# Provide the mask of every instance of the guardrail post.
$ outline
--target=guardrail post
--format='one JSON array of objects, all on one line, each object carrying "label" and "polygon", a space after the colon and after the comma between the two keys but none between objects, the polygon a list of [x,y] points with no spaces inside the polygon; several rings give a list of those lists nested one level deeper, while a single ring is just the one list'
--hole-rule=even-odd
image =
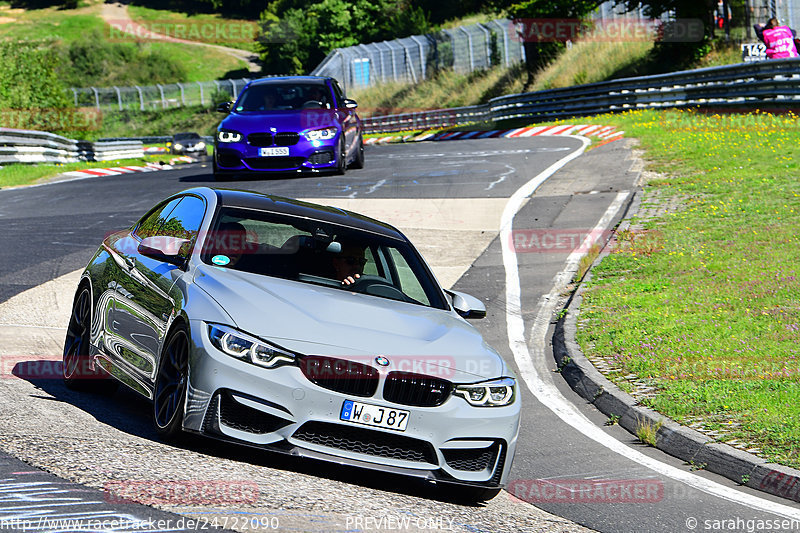
[{"label": "guardrail post", "polygon": [[470,72],[475,71],[474,65],[474,61],[473,44],[471,34],[463,27],[459,27],[458,29],[464,32],[467,36],[469,52]]},{"label": "guardrail post", "polygon": [[99,94],[97,88],[93,87],[91,87],[91,89],[93,92],[95,97],[95,101],[96,107],[99,111],[100,108],[99,99]]},{"label": "guardrail post", "polygon": [[205,106],[204,97],[203,84],[199,81],[195,83],[197,83],[200,89],[200,100],[201,106]]},{"label": "guardrail post", "polygon": [[424,51],[423,43],[419,41],[419,37],[415,36],[409,37],[417,43],[419,50],[421,70],[421,76],[422,80],[426,80],[426,57]]}]

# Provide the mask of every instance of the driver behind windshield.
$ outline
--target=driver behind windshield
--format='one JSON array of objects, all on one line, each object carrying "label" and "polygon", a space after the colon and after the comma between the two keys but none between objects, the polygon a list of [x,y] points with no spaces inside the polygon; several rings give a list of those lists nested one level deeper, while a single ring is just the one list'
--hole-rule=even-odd
[{"label": "driver behind windshield", "polygon": [[351,243],[342,243],[341,252],[332,256],[332,264],[335,274],[336,279],[341,281],[342,285],[347,286],[354,284],[359,277],[363,274],[364,267],[367,261],[365,257],[365,248]]}]

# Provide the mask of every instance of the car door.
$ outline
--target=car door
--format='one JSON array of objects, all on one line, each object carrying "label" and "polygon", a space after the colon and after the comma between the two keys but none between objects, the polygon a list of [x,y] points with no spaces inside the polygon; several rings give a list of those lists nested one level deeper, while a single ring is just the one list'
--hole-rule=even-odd
[{"label": "car door", "polygon": [[345,105],[345,99],[344,94],[337,82],[334,80],[332,84],[336,100],[336,111],[337,117],[342,127],[345,137],[345,141],[348,153],[351,153],[358,134],[357,127],[358,126],[356,113],[354,109],[348,109]]},{"label": "car door", "polygon": [[119,340],[115,355],[117,365],[135,381],[149,392],[156,372],[156,363],[166,332],[166,328],[176,308],[182,306],[181,293],[174,288],[175,282],[184,271],[176,265],[143,255],[138,250],[138,245],[143,238],[157,236],[185,238],[192,242],[181,251],[187,258],[196,239],[205,213],[205,201],[199,197],[187,195],[167,204],[165,208],[144,220],[131,234],[132,241],[119,252],[127,268],[118,281],[113,326]]}]

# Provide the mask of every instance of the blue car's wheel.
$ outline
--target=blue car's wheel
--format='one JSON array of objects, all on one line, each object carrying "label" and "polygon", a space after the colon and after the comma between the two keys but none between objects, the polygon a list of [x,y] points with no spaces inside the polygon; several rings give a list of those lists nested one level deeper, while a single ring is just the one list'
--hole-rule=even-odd
[{"label": "blue car's wheel", "polygon": [[364,168],[364,150],[363,137],[359,134],[358,145],[356,151],[356,155],[354,160],[349,167],[355,169],[360,169]]},{"label": "blue car's wheel", "polygon": [[173,329],[170,333],[163,350],[156,379],[153,403],[153,417],[156,430],[162,436],[168,438],[174,438],[181,434],[188,377],[189,345],[189,338],[187,329],[181,325]]},{"label": "blue car's wheel", "polygon": [[347,156],[346,147],[343,134],[341,135],[337,157],[337,166],[336,175],[344,175],[346,171],[347,167]]}]

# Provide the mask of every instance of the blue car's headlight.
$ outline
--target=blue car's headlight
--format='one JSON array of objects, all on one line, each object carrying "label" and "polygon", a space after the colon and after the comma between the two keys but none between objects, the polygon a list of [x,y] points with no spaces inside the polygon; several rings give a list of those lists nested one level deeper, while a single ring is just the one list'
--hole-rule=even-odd
[{"label": "blue car's headlight", "polygon": [[510,405],[515,400],[515,391],[516,383],[513,378],[504,377],[488,381],[472,384],[458,384],[455,388],[454,394],[461,396],[471,405],[481,407],[494,407]]},{"label": "blue car's headlight", "polygon": [[224,143],[231,143],[240,142],[243,138],[242,134],[236,131],[232,130],[219,130],[217,134],[217,138],[219,142]]},{"label": "blue car's headlight", "polygon": [[295,356],[291,353],[266,343],[242,332],[226,326],[215,324],[209,324],[209,337],[213,345],[221,351],[231,356],[263,367],[272,368],[282,364],[295,362]]},{"label": "blue car's headlight", "polygon": [[333,127],[325,128],[308,131],[303,134],[306,139],[310,141],[314,141],[329,140],[333,139],[337,133],[337,128]]}]

